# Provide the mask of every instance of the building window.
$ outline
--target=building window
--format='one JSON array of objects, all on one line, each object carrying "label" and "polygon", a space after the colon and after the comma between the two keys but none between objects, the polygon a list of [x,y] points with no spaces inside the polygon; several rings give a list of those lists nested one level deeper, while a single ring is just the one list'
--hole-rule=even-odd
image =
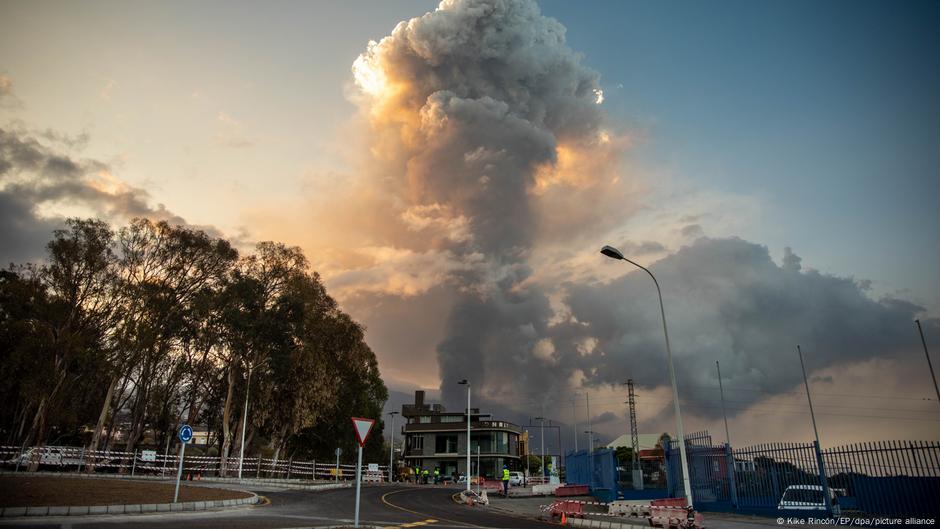
[{"label": "building window", "polygon": [[457,453],[457,434],[448,434],[446,435],[436,435],[435,452],[439,454],[452,454]]},{"label": "building window", "polygon": [[430,423],[431,421],[431,417],[429,416],[421,416],[417,419],[419,419],[418,423]]},{"label": "building window", "polygon": [[409,436],[409,446],[412,450],[416,450],[420,451],[423,450],[423,442],[424,438],[420,435]]},{"label": "building window", "polygon": [[445,415],[440,417],[441,423],[449,423],[464,422],[466,417],[459,416]]}]

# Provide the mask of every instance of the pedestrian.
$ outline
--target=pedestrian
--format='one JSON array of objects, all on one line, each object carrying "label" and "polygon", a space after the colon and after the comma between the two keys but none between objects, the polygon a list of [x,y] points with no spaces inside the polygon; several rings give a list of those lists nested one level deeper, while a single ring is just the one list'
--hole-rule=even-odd
[{"label": "pedestrian", "polygon": [[510,473],[507,465],[503,465],[502,475],[503,493],[505,497],[508,497],[509,484],[510,478]]},{"label": "pedestrian", "polygon": [[433,474],[434,484],[436,485],[440,483],[440,472],[439,467],[435,467]]},{"label": "pedestrian", "polygon": [[423,469],[422,472],[423,484],[428,484],[429,478],[429,470],[427,469]]}]

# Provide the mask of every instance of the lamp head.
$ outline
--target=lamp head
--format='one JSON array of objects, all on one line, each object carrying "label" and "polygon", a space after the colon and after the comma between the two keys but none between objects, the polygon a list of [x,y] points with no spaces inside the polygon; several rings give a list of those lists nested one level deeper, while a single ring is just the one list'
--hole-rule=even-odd
[{"label": "lamp head", "polygon": [[624,260],[624,255],[618,250],[608,245],[606,245],[599,251],[604,255],[611,258],[620,260]]},{"label": "lamp head", "polygon": [[469,383],[467,379],[463,379],[457,382],[459,383],[457,384],[462,385],[468,385]]}]

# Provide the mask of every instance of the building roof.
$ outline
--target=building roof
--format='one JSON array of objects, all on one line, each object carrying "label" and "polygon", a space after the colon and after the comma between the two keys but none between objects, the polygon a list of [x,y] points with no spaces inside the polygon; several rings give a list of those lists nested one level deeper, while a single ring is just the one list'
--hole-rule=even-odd
[{"label": "building roof", "polygon": [[[655,448],[662,434],[644,434],[638,434],[639,448],[641,450],[646,450]],[[632,446],[631,434],[627,433],[618,437],[606,445],[607,448],[627,447],[628,448]]]}]

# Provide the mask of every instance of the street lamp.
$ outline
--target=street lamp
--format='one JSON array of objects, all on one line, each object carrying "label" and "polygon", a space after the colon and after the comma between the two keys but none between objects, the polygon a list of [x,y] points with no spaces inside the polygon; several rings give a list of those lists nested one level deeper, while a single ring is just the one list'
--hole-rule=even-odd
[{"label": "street lamp", "polygon": [[593,430],[587,430],[583,432],[588,435],[589,443],[588,451],[589,457],[589,463],[590,481],[589,488],[593,490],[594,475],[595,471],[594,464],[593,449],[594,451],[594,440],[593,436],[594,432]]},{"label": "street lamp", "polygon": [[540,468],[541,474],[544,479],[545,476],[545,463],[544,459],[545,455],[544,440],[544,423],[545,417],[536,417],[535,420],[540,420],[540,429],[541,451]]},{"label": "street lamp", "polygon": [[467,492],[471,491],[470,477],[471,465],[471,457],[470,453],[471,439],[471,420],[470,397],[470,391],[471,387],[470,382],[466,379],[458,381],[458,384],[467,386],[467,445],[466,450],[467,454],[466,467],[466,474]]},{"label": "street lamp", "polygon": [[[267,359],[261,361],[257,361],[248,365],[248,375],[246,387],[246,395],[244,407],[242,426],[238,475],[239,481],[242,477],[242,473],[244,456],[245,442],[245,435],[247,428],[247,414],[249,401],[251,376],[254,368],[258,363],[264,363]],[[260,458],[258,463],[260,467]]]},{"label": "street lamp", "polygon": [[389,483],[393,483],[393,463],[394,441],[394,424],[395,416],[399,413],[395,411],[392,411],[388,413],[391,417],[391,429],[390,452],[389,475]]},{"label": "street lamp", "polygon": [[689,507],[693,506],[686,451],[675,372],[673,363],[660,287],[657,280],[650,270],[628,259],[618,250],[606,244],[600,251],[604,255],[613,259],[625,261],[645,271],[652,279],[657,290],[661,311],[667,356],[667,362],[672,388],[678,435],[685,496]]}]

